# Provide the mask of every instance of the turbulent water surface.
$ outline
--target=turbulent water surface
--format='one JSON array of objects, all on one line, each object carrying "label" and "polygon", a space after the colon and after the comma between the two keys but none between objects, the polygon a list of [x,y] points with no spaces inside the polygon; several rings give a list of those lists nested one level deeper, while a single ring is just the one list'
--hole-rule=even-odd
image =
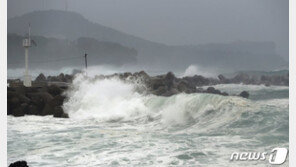
[{"label": "turbulent water surface", "polygon": [[115,79],[92,81],[77,79],[74,82],[74,89],[66,94],[70,98],[63,106],[65,110],[70,115],[70,119],[57,119],[50,116],[46,117],[33,116],[17,117],[8,116],[8,163],[18,160],[27,160],[30,166],[60,167],[65,166],[185,166],[266,166],[269,161],[229,161],[232,152],[269,152],[275,147],[288,147],[288,133],[289,129],[288,118],[288,87],[265,86],[227,85],[219,85],[215,87],[234,95],[244,90],[250,91],[250,100],[233,96],[224,96],[209,94],[181,94],[169,97],[159,97],[152,95],[142,95],[134,91],[134,85],[128,84]]}]

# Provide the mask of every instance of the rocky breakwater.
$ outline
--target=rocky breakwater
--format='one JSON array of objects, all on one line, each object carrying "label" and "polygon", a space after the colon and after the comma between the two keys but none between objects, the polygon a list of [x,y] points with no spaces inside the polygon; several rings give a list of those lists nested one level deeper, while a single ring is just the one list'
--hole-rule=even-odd
[{"label": "rocky breakwater", "polygon": [[[67,99],[64,93],[67,89],[71,89],[71,83],[74,77],[73,75],[67,75],[61,74],[57,76],[50,76],[46,77],[42,74],[40,74],[33,83],[33,87],[25,87],[21,85],[15,86],[7,87],[7,105],[8,107],[7,114],[15,116],[34,115],[38,115],[43,116],[50,115],[61,118],[68,118],[68,114],[64,112],[62,106],[65,100]],[[116,77],[126,82],[136,83],[140,83],[139,92],[145,94],[153,94],[159,96],[170,96],[182,93],[207,93],[228,96],[228,92],[222,92],[214,88],[213,86],[222,82],[218,79],[212,78],[208,78],[198,75],[180,78],[176,77],[172,72],[168,72],[167,74],[154,76],[149,76],[146,72],[142,71],[141,72],[131,73],[130,72],[110,75],[100,75],[93,78],[87,78],[92,80],[105,79]],[[249,98],[249,93],[245,91],[235,96],[240,96],[245,98]],[[201,88],[203,86],[209,86],[207,89]],[[12,80],[10,85],[15,85]]]},{"label": "rocky breakwater", "polygon": [[273,85],[278,86],[289,86],[289,74],[277,75],[249,75],[245,73],[239,73],[232,78],[227,78],[221,74],[218,76],[219,80],[219,83],[224,84],[237,84],[256,85],[262,85],[269,86]]},{"label": "rocky breakwater", "polygon": [[[170,96],[181,93],[188,93],[186,94],[195,93],[205,93],[216,94],[225,96],[229,96],[227,92],[222,92],[216,89],[212,86],[220,83],[218,79],[211,78],[207,78],[200,75],[196,75],[189,77],[178,78],[171,72],[166,73],[168,74],[153,76],[149,76],[146,72],[142,71],[141,72],[131,73],[126,73],[116,74],[105,76],[96,76],[97,79],[117,77],[127,82],[139,82],[145,85],[146,90],[145,93],[149,94],[153,94],[159,96]],[[210,86],[206,89],[200,88],[203,86]],[[245,98],[249,97],[243,94]],[[240,96],[242,95],[237,95]]]},{"label": "rocky breakwater", "polygon": [[63,93],[68,87],[59,87],[55,85],[40,87],[26,87],[22,86],[16,87],[7,87],[7,115],[19,116],[30,115],[39,115],[41,116],[52,115],[55,117],[64,118],[68,118],[68,116],[63,110],[62,106],[66,98]]}]

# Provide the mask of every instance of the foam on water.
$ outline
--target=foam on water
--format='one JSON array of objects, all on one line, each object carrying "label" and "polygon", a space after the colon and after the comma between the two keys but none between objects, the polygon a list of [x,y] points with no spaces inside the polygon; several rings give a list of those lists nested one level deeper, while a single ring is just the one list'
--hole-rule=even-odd
[{"label": "foam on water", "polygon": [[121,81],[117,78],[105,79],[90,79],[80,75],[75,78],[72,89],[67,92],[68,99],[63,107],[70,117],[69,119],[58,119],[50,117],[25,116],[19,118],[8,116],[8,163],[21,159],[27,160],[33,166],[151,166],[227,166],[231,163],[231,166],[266,166],[268,161],[253,162],[229,162],[229,158],[232,152],[247,151],[270,151],[274,147],[288,147],[288,96],[284,93],[278,98],[265,98],[274,92],[286,92],[288,88],[236,85],[224,86],[226,91],[232,88],[241,87],[247,88],[251,93],[265,94],[258,99],[246,99],[234,96],[224,96],[209,94],[180,94],[168,97],[162,97],[138,93],[139,85]]}]

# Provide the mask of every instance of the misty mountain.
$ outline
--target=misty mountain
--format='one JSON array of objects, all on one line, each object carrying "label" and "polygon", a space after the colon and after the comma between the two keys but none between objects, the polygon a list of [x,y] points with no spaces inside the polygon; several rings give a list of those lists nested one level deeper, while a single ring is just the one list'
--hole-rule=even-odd
[{"label": "misty mountain", "polygon": [[[150,41],[131,35],[113,29],[99,24],[91,22],[78,13],[53,10],[47,11],[37,11],[25,14],[19,17],[15,17],[8,20],[8,33],[16,33],[20,35],[25,35],[27,31],[28,23],[31,23],[32,27],[32,34],[40,36],[51,37],[72,41],[74,41],[82,37],[92,38],[101,41],[106,41],[118,43],[122,45],[136,49],[138,52],[137,60],[138,64],[148,66],[152,68],[158,67],[168,70],[179,69],[183,69],[187,67],[191,64],[195,64],[206,67],[213,67],[217,69],[242,70],[256,69],[257,70],[272,70],[287,65],[287,64],[276,52],[276,45],[272,42],[262,42],[240,41],[225,44],[217,43],[193,46],[170,46]],[[80,53],[85,51],[82,49],[80,50],[75,50]]]},{"label": "misty mountain", "polygon": [[[88,65],[105,64],[119,65],[126,64],[135,64],[137,59],[137,51],[134,49],[122,46],[121,44],[110,42],[104,42],[91,38],[80,38],[74,41],[70,41],[65,39],[49,38],[44,37],[40,36],[32,36],[32,39],[37,43],[37,47],[33,46],[29,49],[30,56],[29,57],[30,66],[34,68],[38,67],[55,68],[55,67],[59,68],[65,66],[84,66],[84,57],[85,51],[88,55]],[[7,49],[8,55],[8,68],[24,67],[24,49],[22,46],[22,40],[25,37],[15,34],[8,34],[7,38],[8,45]]]}]

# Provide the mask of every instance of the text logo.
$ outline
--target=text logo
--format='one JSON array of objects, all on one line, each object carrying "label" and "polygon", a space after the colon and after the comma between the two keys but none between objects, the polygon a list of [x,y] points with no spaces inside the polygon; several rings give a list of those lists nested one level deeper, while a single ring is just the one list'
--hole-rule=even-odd
[{"label": "text logo", "polygon": [[230,160],[233,161],[262,161],[266,160],[269,155],[269,157],[268,159],[270,164],[277,165],[283,164],[286,160],[288,152],[288,149],[284,148],[274,148],[270,153],[270,154],[267,152],[233,152],[230,157]]}]

